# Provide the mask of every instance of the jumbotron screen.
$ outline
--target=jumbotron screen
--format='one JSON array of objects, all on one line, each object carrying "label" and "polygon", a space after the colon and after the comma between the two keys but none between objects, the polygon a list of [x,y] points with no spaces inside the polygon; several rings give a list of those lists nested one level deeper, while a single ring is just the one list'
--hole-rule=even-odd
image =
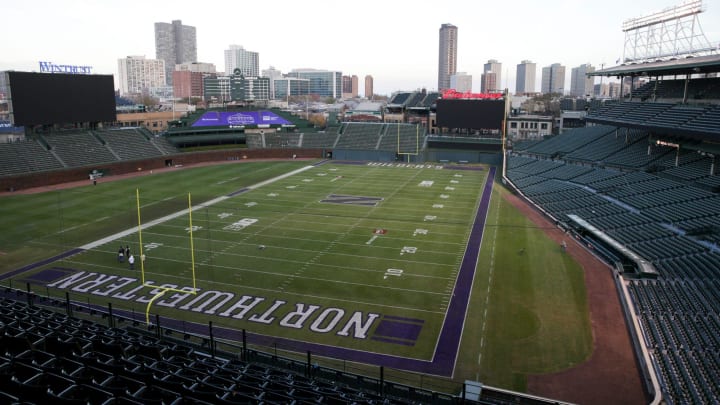
[{"label": "jumbotron screen", "polygon": [[32,125],[86,122],[111,122],[116,120],[114,81],[112,75],[91,75],[50,73],[8,72],[13,113],[11,117],[15,126],[24,125],[28,126]]},{"label": "jumbotron screen", "polygon": [[438,127],[451,128],[484,129],[502,129],[503,121],[505,113],[505,99],[486,99],[482,100],[464,99],[438,99],[436,106],[436,121]]}]

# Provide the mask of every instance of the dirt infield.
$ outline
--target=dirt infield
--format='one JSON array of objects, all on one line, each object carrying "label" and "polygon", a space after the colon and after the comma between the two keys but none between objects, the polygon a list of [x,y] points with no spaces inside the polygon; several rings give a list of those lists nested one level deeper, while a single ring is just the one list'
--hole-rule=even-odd
[{"label": "dirt infield", "polygon": [[593,352],[588,361],[580,365],[558,373],[528,376],[528,393],[536,395],[581,404],[642,404],[647,402],[640,375],[614,283],[612,270],[603,262],[591,254],[582,246],[559,229],[540,213],[519,197],[510,193],[503,193],[505,199],[522,212],[537,225],[546,230],[547,235],[558,243],[567,242],[567,252],[583,267],[593,339]]}]

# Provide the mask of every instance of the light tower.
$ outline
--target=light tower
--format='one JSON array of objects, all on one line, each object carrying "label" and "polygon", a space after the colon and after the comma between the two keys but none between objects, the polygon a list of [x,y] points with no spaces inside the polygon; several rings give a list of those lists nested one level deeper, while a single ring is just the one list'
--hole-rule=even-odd
[{"label": "light tower", "polygon": [[717,49],[713,47],[705,36],[698,20],[698,15],[704,11],[702,0],[692,0],[642,17],[634,18],[624,21],[622,29],[625,34],[625,40],[623,56],[623,62],[642,62],[668,59],[682,55],[702,56],[717,53]]}]

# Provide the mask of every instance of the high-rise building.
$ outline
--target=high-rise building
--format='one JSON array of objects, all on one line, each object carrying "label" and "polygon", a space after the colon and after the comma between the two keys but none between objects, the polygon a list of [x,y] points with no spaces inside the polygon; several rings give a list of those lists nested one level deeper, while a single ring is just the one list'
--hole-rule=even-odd
[{"label": "high-rise building", "polygon": [[343,98],[354,98],[358,96],[359,92],[359,80],[357,75],[353,75],[351,76],[342,76],[342,83],[343,89],[342,87]]},{"label": "high-rise building", "polygon": [[121,95],[152,93],[151,90],[166,86],[166,72],[165,61],[160,59],[146,59],[145,56],[129,56],[118,60],[118,78]]},{"label": "high-rise building", "polygon": [[0,72],[0,100],[4,100],[9,99],[9,81],[7,77],[7,75],[3,74],[5,72]]},{"label": "high-rise building", "polygon": [[175,69],[172,73],[173,77],[173,97],[181,99],[190,98],[201,98],[204,96],[203,81],[204,76],[215,75],[216,71],[215,65],[211,63],[190,62],[192,63],[184,63],[175,65]]},{"label": "high-rise building", "polygon": [[351,97],[350,95],[352,86],[351,77],[351,76],[342,75],[342,89],[343,97]]},{"label": "high-rise building", "polygon": [[270,79],[270,94],[271,98],[275,98],[275,80],[279,79],[283,77],[282,72],[278,70],[272,66],[271,67],[262,71],[262,77],[266,77]]},{"label": "high-rise building", "polygon": [[354,98],[359,96],[359,79],[357,75],[352,75],[351,78],[351,84],[352,94]]},{"label": "high-rise building", "polygon": [[[494,82],[492,86],[485,88],[481,88],[481,93],[493,92],[497,92],[502,91],[503,86],[501,80],[502,64],[494,59],[490,59],[485,65],[484,63],[483,72],[486,74],[491,72],[495,74]],[[489,83],[489,81],[483,80],[481,84]]]},{"label": "high-rise building", "polygon": [[303,96],[309,94],[310,80],[308,79],[302,79],[294,77],[282,77],[274,79],[274,99],[285,99],[290,96]]},{"label": "high-rise building", "polygon": [[370,75],[366,75],[364,80],[365,84],[365,98],[370,99],[372,99],[374,94],[373,85],[373,77]]},{"label": "high-rise building", "polygon": [[557,63],[552,64],[552,65],[542,68],[541,91],[543,94],[554,93],[565,94],[565,67]]},{"label": "high-rise building", "polygon": [[571,69],[571,82],[570,95],[576,97],[592,96],[594,92],[594,77],[590,76],[587,76],[587,74],[595,71],[595,68],[589,64],[585,64]]},{"label": "high-rise building", "polygon": [[195,27],[182,25],[181,20],[173,20],[172,23],[155,23],[155,35],[156,59],[160,59],[165,62],[165,66],[167,85],[172,85],[172,72],[177,64],[197,61],[197,46],[196,31]]},{"label": "high-rise building", "polygon": [[465,72],[458,72],[450,76],[450,87],[458,92],[472,92],[472,75],[470,75]]},{"label": "high-rise building", "polygon": [[519,95],[524,95],[531,94],[536,92],[535,84],[536,76],[536,64],[528,60],[524,60],[519,64],[517,65],[516,78],[516,86],[515,93]]},{"label": "high-rise building", "polygon": [[438,85],[438,90],[440,91],[451,88],[450,83],[450,76],[457,72],[458,28],[451,24],[442,24],[439,31],[439,50]]},{"label": "high-rise building", "polygon": [[187,99],[195,97],[199,98],[203,97],[203,78],[208,74],[204,73],[185,70],[186,71],[175,70],[177,71],[173,71],[173,97],[177,99]]},{"label": "high-rise building", "polygon": [[287,76],[310,80],[309,94],[314,94],[323,97],[330,97],[334,99],[338,99],[342,97],[342,73],[338,71],[332,71],[313,69],[293,69]]},{"label": "high-rise building", "polygon": [[232,75],[236,74],[236,68],[244,76],[260,76],[259,63],[259,53],[245,50],[242,46],[236,45],[230,45],[228,49],[224,51],[225,61],[225,75]]},{"label": "high-rise building", "polygon": [[488,71],[481,75],[481,93],[485,93],[497,91],[492,89],[497,89],[498,85],[497,84],[497,73],[492,71]]}]

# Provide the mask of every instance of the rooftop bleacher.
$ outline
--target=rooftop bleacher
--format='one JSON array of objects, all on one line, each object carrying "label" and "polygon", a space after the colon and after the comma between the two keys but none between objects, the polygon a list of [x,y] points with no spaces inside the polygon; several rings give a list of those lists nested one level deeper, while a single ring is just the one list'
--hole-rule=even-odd
[{"label": "rooftop bleacher", "polygon": [[393,105],[403,105],[410,97],[413,93],[411,92],[398,92],[389,100],[388,104]]},{"label": "rooftop bleacher", "polygon": [[422,108],[429,108],[434,104],[436,103],[438,98],[440,97],[440,93],[438,92],[428,92],[422,100],[413,107]]}]

